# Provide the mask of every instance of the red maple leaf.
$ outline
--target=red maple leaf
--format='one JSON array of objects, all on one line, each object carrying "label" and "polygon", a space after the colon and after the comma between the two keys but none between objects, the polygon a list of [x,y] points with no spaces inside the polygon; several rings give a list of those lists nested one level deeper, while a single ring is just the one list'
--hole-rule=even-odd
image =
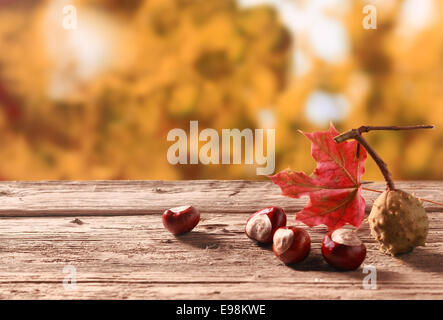
[{"label": "red maple leaf", "polygon": [[337,144],[333,138],[339,134],[332,124],[328,131],[308,133],[301,132],[312,142],[311,153],[318,166],[310,176],[302,172],[296,172],[288,169],[271,176],[272,181],[279,186],[285,196],[296,198],[306,195],[310,197],[309,203],[300,211],[296,213],[296,220],[304,223],[310,227],[322,224],[326,225],[329,230],[335,230],[343,226],[347,223],[359,228],[364,218],[365,201],[361,195],[361,177],[364,172],[364,162],[367,156],[366,151],[362,147],[357,151],[358,141],[347,141]]}]

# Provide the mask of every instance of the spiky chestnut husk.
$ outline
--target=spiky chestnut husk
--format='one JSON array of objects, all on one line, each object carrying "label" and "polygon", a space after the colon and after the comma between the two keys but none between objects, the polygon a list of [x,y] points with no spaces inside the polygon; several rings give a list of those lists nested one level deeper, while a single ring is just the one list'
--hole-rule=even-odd
[{"label": "spiky chestnut husk", "polygon": [[381,251],[394,255],[408,252],[419,246],[424,246],[428,232],[429,221],[424,208],[419,200],[414,196],[402,190],[387,190],[380,195],[374,203],[370,214],[368,218],[372,236],[379,242]]}]

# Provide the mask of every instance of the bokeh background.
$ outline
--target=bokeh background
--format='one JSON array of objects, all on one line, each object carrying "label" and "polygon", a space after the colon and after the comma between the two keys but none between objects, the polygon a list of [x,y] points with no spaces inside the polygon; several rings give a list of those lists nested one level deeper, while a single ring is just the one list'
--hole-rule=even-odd
[{"label": "bokeh background", "polygon": [[[289,167],[310,172],[315,166],[310,154],[310,144],[298,131],[326,130],[331,120],[340,132],[362,125],[394,125],[435,124],[437,129],[408,132],[374,132],[367,135],[368,140],[389,165],[395,179],[443,179],[443,1],[436,0],[147,0],[0,0],[0,179],[267,179],[255,174],[255,167],[250,165],[197,165],[173,166],[167,162],[166,153],[172,143],[166,141],[167,132],[173,128],[189,129],[189,120],[199,120],[199,128],[276,128],[276,171]],[[371,3],[377,7],[377,30],[367,30],[362,27],[363,7]],[[69,3],[77,7],[78,29],[64,30],[62,8]],[[366,164],[365,180],[382,180],[381,175],[371,159]]]}]

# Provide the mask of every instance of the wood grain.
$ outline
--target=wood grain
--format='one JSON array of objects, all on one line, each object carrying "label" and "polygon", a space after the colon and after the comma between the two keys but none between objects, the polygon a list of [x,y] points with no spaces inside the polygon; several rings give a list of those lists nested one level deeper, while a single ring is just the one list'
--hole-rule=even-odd
[{"label": "wood grain", "polygon": [[[377,267],[377,290],[363,290],[364,273],[362,268],[352,272],[338,272],[329,267],[321,257],[320,244],[325,228],[320,226],[309,230],[312,242],[312,251],[306,261],[291,267],[285,266],[275,257],[270,247],[259,247],[243,235],[244,223],[250,213],[266,205],[279,205],[287,209],[291,224],[297,210],[304,206],[306,199],[291,199],[280,196],[279,188],[267,182],[233,181],[176,181],[172,182],[152,181],[87,181],[79,182],[0,182],[0,299],[265,299],[443,299],[443,208],[426,203],[430,221],[430,230],[426,247],[417,248],[411,253],[395,258],[378,252],[378,246],[370,236],[366,221],[358,232],[369,250],[364,264]],[[161,214],[165,208],[190,203],[201,209],[203,219],[193,232],[179,237],[172,236],[162,227]],[[406,182],[397,184],[400,188],[431,200],[442,201],[443,182]],[[75,290],[65,289],[63,267],[73,265],[77,271],[77,285]],[[378,194],[365,192],[368,208]],[[366,187],[383,190],[383,184],[375,183]]]}]

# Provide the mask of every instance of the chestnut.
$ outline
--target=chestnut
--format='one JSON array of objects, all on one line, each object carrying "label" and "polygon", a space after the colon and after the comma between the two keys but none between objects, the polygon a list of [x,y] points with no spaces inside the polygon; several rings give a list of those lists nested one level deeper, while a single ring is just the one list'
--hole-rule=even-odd
[{"label": "chestnut", "polygon": [[307,231],[301,228],[294,227],[290,226],[291,227],[282,227],[277,230],[276,231],[273,238],[273,250],[276,256],[282,261],[286,264],[290,264],[299,262],[305,259],[308,255],[310,251],[311,244],[310,237]]},{"label": "chestnut", "polygon": [[324,237],[322,243],[322,253],[324,258],[330,265],[339,270],[344,270],[344,271],[357,269],[365,259],[366,255],[366,247],[353,230],[347,229],[339,229],[328,233]]},{"label": "chestnut", "polygon": [[197,225],[200,220],[200,214],[198,210],[192,206],[182,206],[180,207],[172,208],[165,211],[162,216],[163,225],[168,231],[175,235],[178,235],[190,231]]},{"label": "chestnut", "polygon": [[272,242],[273,236],[275,232],[279,227],[286,226],[286,214],[284,210],[279,207],[272,206],[261,209],[249,217],[246,223],[245,230],[246,235],[251,239],[263,244],[268,244]]}]

